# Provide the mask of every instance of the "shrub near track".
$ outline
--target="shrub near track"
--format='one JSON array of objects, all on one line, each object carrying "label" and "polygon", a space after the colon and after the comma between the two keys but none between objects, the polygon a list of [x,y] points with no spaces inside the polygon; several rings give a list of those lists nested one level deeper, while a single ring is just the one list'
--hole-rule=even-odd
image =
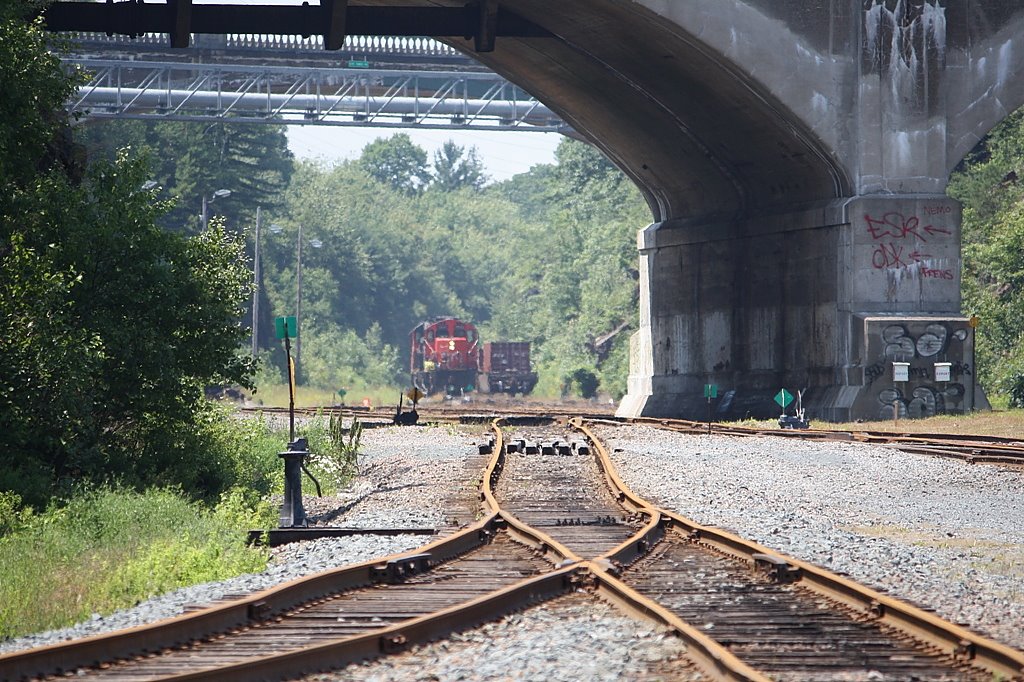
[{"label": "shrub near track", "polygon": [[17,519],[0,519],[14,530],[0,539],[0,638],[8,638],[62,626],[133,605],[146,598],[174,588],[262,570],[268,559],[267,551],[246,546],[246,527],[269,527],[274,515],[266,503],[250,507],[241,491],[227,492],[212,510],[169,490],[152,490],[144,493],[104,490],[79,497],[64,507],[35,515],[22,513]]}]

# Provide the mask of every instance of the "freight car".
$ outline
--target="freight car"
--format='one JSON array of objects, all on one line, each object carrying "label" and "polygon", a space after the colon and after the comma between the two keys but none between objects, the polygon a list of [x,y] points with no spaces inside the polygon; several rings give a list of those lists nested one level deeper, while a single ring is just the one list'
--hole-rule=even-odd
[{"label": "freight car", "polygon": [[535,386],[537,377],[530,369],[529,342],[491,342],[481,345],[477,330],[472,323],[448,317],[420,323],[410,333],[410,370],[413,384],[428,395],[441,392],[451,396],[477,390],[485,393],[490,392],[528,393]]},{"label": "freight car", "polygon": [[500,341],[496,342],[486,342],[480,350],[478,386],[482,393],[517,393],[526,394],[531,392],[537,381],[537,374],[531,371],[529,342],[515,342]]}]

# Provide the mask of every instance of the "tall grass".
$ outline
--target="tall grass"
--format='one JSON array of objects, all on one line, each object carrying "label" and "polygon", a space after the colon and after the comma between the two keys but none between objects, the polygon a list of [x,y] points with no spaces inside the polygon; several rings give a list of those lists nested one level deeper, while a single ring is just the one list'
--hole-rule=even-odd
[{"label": "tall grass", "polygon": [[105,614],[174,588],[262,570],[268,558],[267,551],[246,546],[246,527],[269,527],[274,517],[269,505],[248,506],[241,491],[228,492],[212,510],[173,491],[153,490],[143,493],[119,490],[103,490],[75,498],[66,506],[19,519],[14,531],[0,538],[0,638],[7,638],[78,622],[96,613]]},{"label": "tall grass", "polygon": [[[393,409],[398,400],[400,389],[396,387],[369,387],[361,385],[349,388],[344,400],[345,404],[351,406],[361,405],[364,399],[368,399],[371,406],[384,409]],[[296,390],[295,403],[297,407],[327,407],[339,405],[343,399],[335,392],[327,389],[299,385]],[[288,384],[282,383],[261,382],[255,393],[249,397],[256,404],[270,407],[287,407],[289,402]]]},{"label": "tall grass", "polygon": [[[273,427],[261,417],[250,419],[229,418],[220,410],[210,413],[203,453],[220,478],[232,485],[215,500],[191,491],[154,489],[143,492],[113,488],[83,493],[39,513],[23,508],[16,494],[0,491],[0,639],[68,625],[88,618],[94,613],[106,614],[178,587],[264,570],[269,554],[246,546],[247,529],[275,527],[278,518],[271,498],[283,489],[283,466],[277,454],[287,443],[287,430]],[[354,475],[359,432],[342,428],[341,420],[320,416],[302,423],[298,434],[308,436],[313,454],[309,464],[330,491],[340,488]]]}]

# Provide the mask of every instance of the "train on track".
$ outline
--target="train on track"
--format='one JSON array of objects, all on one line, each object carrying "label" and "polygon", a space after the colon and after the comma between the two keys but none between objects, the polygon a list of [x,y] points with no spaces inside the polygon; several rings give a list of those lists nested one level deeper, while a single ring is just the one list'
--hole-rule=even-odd
[{"label": "train on track", "polygon": [[530,342],[497,341],[482,343],[474,324],[451,317],[443,317],[420,323],[410,332],[410,369],[413,385],[427,395],[442,393],[447,396],[461,395],[467,392],[522,394],[530,393],[536,384],[537,376],[530,366]]}]

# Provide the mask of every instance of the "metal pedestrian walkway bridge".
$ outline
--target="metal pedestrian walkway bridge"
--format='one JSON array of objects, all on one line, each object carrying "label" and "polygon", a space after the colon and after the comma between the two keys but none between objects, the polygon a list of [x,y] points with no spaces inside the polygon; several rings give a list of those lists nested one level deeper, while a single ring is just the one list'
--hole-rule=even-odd
[{"label": "metal pedestrian walkway bridge", "polygon": [[428,38],[347,36],[342,50],[325,52],[321,37],[251,35],[193,36],[192,47],[171,50],[166,35],[150,34],[129,38],[87,33],[67,35],[73,47],[62,57],[69,68],[76,64],[91,74],[69,105],[72,112],[88,118],[119,118],[210,122],[221,121],[280,124],[439,129],[505,130],[571,133],[571,129],[559,117],[529,94],[454,49]]}]

